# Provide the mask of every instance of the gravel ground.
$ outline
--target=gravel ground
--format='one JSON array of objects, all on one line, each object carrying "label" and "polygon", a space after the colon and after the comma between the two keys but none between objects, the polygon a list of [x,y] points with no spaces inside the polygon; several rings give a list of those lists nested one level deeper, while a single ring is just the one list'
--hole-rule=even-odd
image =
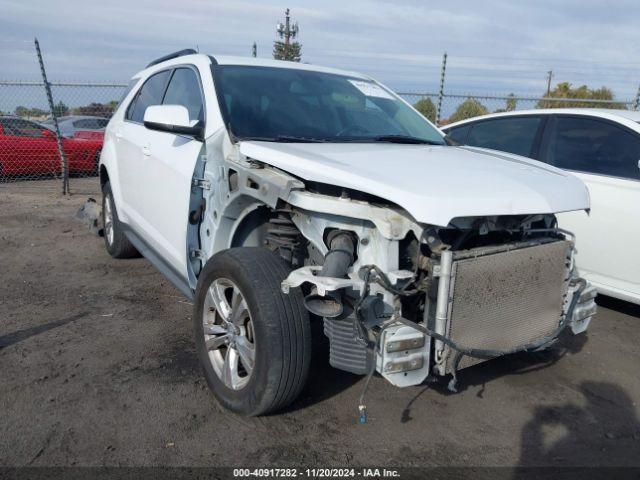
[{"label": "gravel ground", "polygon": [[29,188],[0,183],[0,372],[0,466],[132,465],[199,466],[340,466],[359,465],[428,466],[436,465],[513,466],[640,466],[640,309],[605,298],[587,336],[574,337],[549,352],[502,358],[462,371],[459,394],[449,394],[442,383],[399,390],[376,376],[368,393],[369,424],[357,424],[357,405],[364,379],[331,368],[322,352],[326,344],[319,345],[309,385],[299,400],[286,412],[268,417],[248,419],[223,411],[209,393],[197,363],[191,329],[191,304],[144,259],[114,260],[107,255],[102,241],[73,216],[92,191],[97,200],[97,181],[72,179],[75,195],[65,198],[58,194],[57,184],[38,183]]}]

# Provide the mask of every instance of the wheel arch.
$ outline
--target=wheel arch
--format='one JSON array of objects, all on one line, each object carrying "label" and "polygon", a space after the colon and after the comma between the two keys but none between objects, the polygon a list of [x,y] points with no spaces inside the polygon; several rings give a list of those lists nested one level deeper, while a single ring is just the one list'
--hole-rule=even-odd
[{"label": "wheel arch", "polygon": [[272,208],[264,204],[256,202],[244,210],[239,218],[235,221],[230,233],[229,248],[254,246],[258,247],[264,245],[264,239],[269,221],[273,212]]}]

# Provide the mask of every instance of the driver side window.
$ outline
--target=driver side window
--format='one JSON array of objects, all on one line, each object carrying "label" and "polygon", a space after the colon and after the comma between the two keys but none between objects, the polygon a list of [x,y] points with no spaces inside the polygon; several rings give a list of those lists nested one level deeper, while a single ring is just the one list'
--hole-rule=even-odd
[{"label": "driver side window", "polygon": [[177,68],[174,72],[167,88],[162,105],[180,105],[186,107],[189,113],[189,119],[192,126],[204,121],[204,106],[199,81],[196,73],[191,68]]}]

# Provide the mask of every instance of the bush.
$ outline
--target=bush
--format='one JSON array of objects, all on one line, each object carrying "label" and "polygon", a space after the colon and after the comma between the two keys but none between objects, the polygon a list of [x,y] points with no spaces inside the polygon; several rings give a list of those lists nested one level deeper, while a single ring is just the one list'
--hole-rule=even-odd
[{"label": "bush", "polygon": [[430,98],[426,97],[421,99],[413,105],[415,109],[419,112],[426,118],[435,124],[436,114],[436,108],[434,104]]},{"label": "bush", "polygon": [[484,115],[489,113],[488,109],[477,100],[473,98],[469,98],[462,102],[455,111],[449,118],[447,123],[451,123],[473,117]]},{"label": "bush", "polygon": [[[559,101],[540,100],[537,104],[537,108],[569,108],[574,107],[626,109],[624,103],[615,103],[613,93],[608,87],[602,87],[598,89],[591,89],[585,85],[578,87],[573,87],[571,83],[567,82],[563,82],[556,85],[549,95],[545,95],[546,98],[564,99]],[[611,100],[612,102],[601,103],[584,101],[593,99],[600,100]],[[582,101],[571,101],[573,100],[584,100]]]}]

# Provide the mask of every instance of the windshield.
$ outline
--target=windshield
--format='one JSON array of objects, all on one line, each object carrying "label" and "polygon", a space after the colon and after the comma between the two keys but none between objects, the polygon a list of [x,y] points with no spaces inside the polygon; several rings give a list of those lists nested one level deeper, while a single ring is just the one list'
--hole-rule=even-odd
[{"label": "windshield", "polygon": [[212,66],[214,78],[224,120],[232,133],[239,139],[251,139],[273,141],[371,142],[376,141],[396,141],[402,143],[424,143],[445,145],[443,136],[418,113],[411,109],[394,94],[375,82],[341,75],[287,68],[225,65]]}]

